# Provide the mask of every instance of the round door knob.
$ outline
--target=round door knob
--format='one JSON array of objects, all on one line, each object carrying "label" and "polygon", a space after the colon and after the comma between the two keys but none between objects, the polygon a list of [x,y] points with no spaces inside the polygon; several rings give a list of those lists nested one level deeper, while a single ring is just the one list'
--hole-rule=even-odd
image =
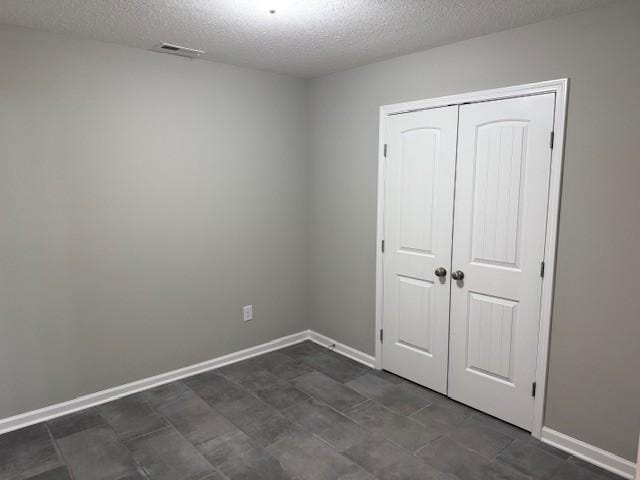
[{"label": "round door knob", "polygon": [[458,270],[451,273],[451,277],[455,280],[461,280],[464,278],[464,274],[462,271]]},{"label": "round door knob", "polygon": [[443,267],[437,267],[434,272],[437,277],[442,277],[446,276],[447,270]]}]

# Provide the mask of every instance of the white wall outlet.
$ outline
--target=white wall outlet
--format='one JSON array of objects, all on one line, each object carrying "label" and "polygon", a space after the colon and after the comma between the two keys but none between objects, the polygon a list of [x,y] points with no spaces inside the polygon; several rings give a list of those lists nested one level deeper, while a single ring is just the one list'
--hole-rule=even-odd
[{"label": "white wall outlet", "polygon": [[243,307],[243,319],[245,322],[253,319],[253,312],[252,305],[247,305]]}]

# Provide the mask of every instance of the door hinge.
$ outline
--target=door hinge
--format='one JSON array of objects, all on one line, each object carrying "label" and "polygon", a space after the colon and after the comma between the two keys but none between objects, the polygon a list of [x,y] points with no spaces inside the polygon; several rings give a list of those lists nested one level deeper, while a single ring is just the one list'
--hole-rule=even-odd
[{"label": "door hinge", "polygon": [[542,277],[543,279],[545,272],[545,263],[543,260],[540,265],[540,277]]},{"label": "door hinge", "polygon": [[380,329],[379,331],[379,335],[380,343],[383,343],[383,329]]},{"label": "door hinge", "polygon": [[536,391],[537,383],[535,382],[532,383],[531,396],[534,397],[536,396]]},{"label": "door hinge", "polygon": [[383,154],[386,159],[387,156],[387,144],[384,144],[383,150]]},{"label": "door hinge", "polygon": [[385,251],[385,242],[383,239],[381,242],[381,252],[384,253]]},{"label": "door hinge", "polygon": [[552,131],[550,133],[550,148],[553,149],[554,147],[554,143],[555,133],[556,132]]}]

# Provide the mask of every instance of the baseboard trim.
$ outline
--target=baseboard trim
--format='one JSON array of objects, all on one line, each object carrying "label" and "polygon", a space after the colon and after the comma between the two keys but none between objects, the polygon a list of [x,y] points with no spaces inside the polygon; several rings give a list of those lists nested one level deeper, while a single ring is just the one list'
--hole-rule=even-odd
[{"label": "baseboard trim", "polygon": [[[165,384],[276,350],[308,340],[325,347],[332,348],[335,352],[371,368],[375,368],[375,357],[336,341],[312,330],[306,330],[301,332],[278,338],[262,344],[182,368],[93,393],[67,401],[0,420],[0,435],[12,431],[98,405]],[[543,427],[540,440],[544,442],[609,471],[628,479],[634,479],[637,464],[597,447],[547,427]]]},{"label": "baseboard trim", "polygon": [[309,330],[309,339],[314,342],[322,346],[331,348],[332,346],[333,351],[367,366],[371,368],[375,368],[375,359],[374,357],[346,345],[338,342],[326,336],[311,330]]},{"label": "baseboard trim", "polygon": [[619,456],[567,435],[547,427],[543,427],[541,438],[543,442],[565,451],[583,460],[593,464],[627,479],[633,479],[636,471],[636,464]]},{"label": "baseboard trim", "polygon": [[82,410],[127,396],[132,394],[214,369],[304,341],[312,339],[310,330],[306,330],[301,332],[283,337],[249,348],[175,370],[82,396],[71,400],[20,414],[0,420],[0,434],[5,433]]},{"label": "baseboard trim", "polygon": [[298,333],[278,338],[262,344],[168,372],[78,397],[71,400],[9,417],[0,420],[0,435],[12,431],[112,401],[136,393],[233,363],[276,350],[308,340],[326,347],[336,346],[332,349],[337,353],[352,359],[374,369],[375,361],[373,357],[311,330],[306,330]]}]

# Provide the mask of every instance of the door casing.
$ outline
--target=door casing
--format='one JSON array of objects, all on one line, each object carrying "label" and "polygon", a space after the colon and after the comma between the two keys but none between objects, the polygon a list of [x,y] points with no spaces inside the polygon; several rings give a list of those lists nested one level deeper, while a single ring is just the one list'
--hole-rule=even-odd
[{"label": "door casing", "polygon": [[550,93],[555,93],[554,134],[549,187],[549,198],[547,215],[544,259],[545,269],[542,285],[540,320],[536,368],[536,393],[534,401],[532,436],[541,438],[544,416],[551,319],[552,312],[560,201],[569,79],[561,79],[473,92],[382,106],[379,113],[378,180],[377,201],[376,282],[375,363],[377,369],[382,369],[382,346],[380,332],[383,327],[383,259],[382,246],[384,238],[384,206],[386,123],[387,116],[414,111],[447,106]]}]

